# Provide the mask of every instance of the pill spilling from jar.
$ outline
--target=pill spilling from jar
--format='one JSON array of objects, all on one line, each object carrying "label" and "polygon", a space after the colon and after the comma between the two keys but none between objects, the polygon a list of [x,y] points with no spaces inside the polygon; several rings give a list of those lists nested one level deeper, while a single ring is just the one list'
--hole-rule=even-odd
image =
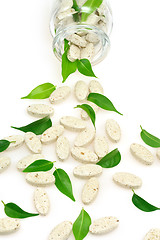
[{"label": "pill spilling from jar", "polygon": [[77,59],[88,59],[93,65],[99,63],[107,55],[110,45],[110,36],[112,29],[113,22],[112,19],[112,13],[109,5],[106,0],[57,0],[54,6],[54,11],[51,19],[50,26],[51,33],[54,39],[53,42],[53,46],[54,52],[58,59],[61,60],[64,50],[64,39],[69,41],[70,48],[68,52],[68,58],[72,63]]}]

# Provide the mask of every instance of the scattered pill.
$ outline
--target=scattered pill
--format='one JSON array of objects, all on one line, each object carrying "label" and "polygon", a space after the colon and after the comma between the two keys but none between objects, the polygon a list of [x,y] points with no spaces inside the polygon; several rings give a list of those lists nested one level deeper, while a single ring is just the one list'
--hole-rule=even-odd
[{"label": "scattered pill", "polygon": [[153,163],[154,159],[153,155],[152,154],[148,149],[141,145],[136,143],[132,143],[134,144],[131,144],[130,149],[131,152],[134,157],[138,159],[138,160],[144,164],[149,165],[151,165]]},{"label": "scattered pill", "polygon": [[123,187],[130,188],[137,188],[141,187],[142,183],[142,180],[137,176],[133,174],[125,172],[117,172],[119,173],[115,173],[113,176],[113,178],[114,182]]},{"label": "scattered pill", "polygon": [[79,161],[83,163],[96,163],[98,162],[98,158],[96,154],[90,150],[82,147],[74,147],[71,149],[71,153],[74,159]]},{"label": "scattered pill", "polygon": [[95,129],[93,128],[86,128],[85,130],[78,134],[77,138],[76,136],[75,145],[77,147],[83,147],[88,145],[94,140],[95,136]]},{"label": "scattered pill", "polygon": [[27,110],[29,114],[34,116],[37,117],[41,117],[52,116],[54,114],[54,110],[51,106],[44,104],[34,104],[30,105],[27,109]]},{"label": "scattered pill", "polygon": [[45,190],[43,189],[45,188],[37,188],[34,193],[34,202],[36,209],[40,215],[44,215],[44,216],[48,214],[50,206],[49,198]]},{"label": "scattered pill", "polygon": [[108,119],[106,122],[105,129],[107,134],[112,141],[118,142],[120,140],[121,136],[121,130],[119,125],[116,121],[112,119]]},{"label": "scattered pill", "polygon": [[42,149],[42,145],[40,140],[38,136],[37,137],[34,133],[30,132],[27,132],[25,135],[25,142],[28,148],[34,153],[41,153]]}]

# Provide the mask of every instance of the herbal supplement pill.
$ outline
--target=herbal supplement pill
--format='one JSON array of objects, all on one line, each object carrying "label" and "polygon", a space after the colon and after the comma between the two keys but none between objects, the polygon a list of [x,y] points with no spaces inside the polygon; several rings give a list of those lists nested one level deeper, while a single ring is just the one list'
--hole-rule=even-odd
[{"label": "herbal supplement pill", "polygon": [[68,9],[72,8],[73,4],[73,0],[63,0],[61,1],[60,12],[62,12]]},{"label": "herbal supplement pill", "polygon": [[141,187],[142,183],[142,180],[137,176],[133,174],[125,172],[117,172],[119,173],[115,173],[113,176],[113,178],[114,182],[123,187],[130,188],[137,188]]},{"label": "herbal supplement pill", "polygon": [[114,140],[112,141],[118,142],[120,140],[121,136],[121,130],[119,125],[115,120],[111,119],[110,119],[106,121],[105,129],[107,134],[111,140]]},{"label": "herbal supplement pill", "polygon": [[10,164],[11,161],[9,157],[5,156],[1,156],[0,159],[0,173],[4,171]]},{"label": "herbal supplement pill", "polygon": [[11,142],[8,148],[6,149],[11,150],[12,150],[17,148],[21,146],[22,145],[24,141],[24,137],[20,135],[14,135],[10,136],[3,139],[10,141],[8,142]]},{"label": "herbal supplement pill", "polygon": [[75,86],[75,90],[74,88],[76,99],[81,102],[82,101],[83,101],[87,98],[88,94],[88,85],[83,81],[78,81]]},{"label": "herbal supplement pill", "polygon": [[52,142],[56,141],[58,138],[58,137],[62,135],[64,131],[64,127],[62,125],[56,124],[58,125],[55,125],[49,128],[43,133],[41,138],[41,142],[46,144]]},{"label": "herbal supplement pill", "polygon": [[90,226],[89,231],[93,234],[104,234],[110,232],[115,229],[118,225],[119,221],[116,217],[114,217],[110,216],[112,217],[107,217],[101,218],[97,220],[93,221],[93,222]]},{"label": "herbal supplement pill", "polygon": [[39,160],[44,159],[44,155],[40,154],[33,154],[29,155],[25,157],[18,161],[17,165],[17,169],[21,171],[22,171],[32,163],[37,160]]},{"label": "herbal supplement pill", "polygon": [[86,47],[81,49],[81,51],[80,58],[83,59],[89,59],[87,60],[92,61],[94,57],[95,51],[95,49],[93,43],[88,43]]},{"label": "herbal supplement pill", "polygon": [[73,44],[72,44],[69,49],[67,56],[70,61],[73,62],[78,59],[80,59],[80,55],[81,53],[80,48]]},{"label": "herbal supplement pill", "polygon": [[49,211],[50,205],[49,198],[44,188],[37,188],[34,193],[34,202],[36,209],[40,215],[47,215]]},{"label": "herbal supplement pill", "polygon": [[63,86],[58,88],[50,95],[49,99],[51,103],[57,103],[61,102],[66,99],[69,95],[71,91],[70,89],[71,88],[67,86]]},{"label": "herbal supplement pill", "polygon": [[57,16],[58,20],[60,20],[60,21],[64,19],[69,17],[70,16],[71,16],[76,13],[75,9],[71,8],[68,9],[62,12],[59,12]]},{"label": "herbal supplement pill", "polygon": [[78,118],[70,116],[65,116],[60,119],[60,124],[64,126],[67,129],[73,131],[83,131],[86,127],[86,123],[82,120]]},{"label": "herbal supplement pill", "polygon": [[95,80],[91,80],[93,81],[90,81],[89,86],[89,91],[92,93],[98,93],[103,94],[103,88],[99,82],[100,81]]},{"label": "herbal supplement pill", "polygon": [[25,135],[25,142],[28,148],[34,153],[41,153],[42,149],[42,145],[40,139],[35,134],[31,132],[27,132]]},{"label": "herbal supplement pill", "polygon": [[154,159],[153,155],[152,154],[148,149],[141,145],[136,143],[132,143],[134,144],[131,144],[130,149],[131,152],[134,157],[138,159],[138,160],[144,164],[149,165],[151,165],[153,163]]},{"label": "herbal supplement pill", "polygon": [[145,240],[159,240],[160,238],[160,229],[151,229],[146,235],[144,239]]},{"label": "herbal supplement pill", "polygon": [[94,140],[95,136],[95,129],[93,128],[86,128],[85,130],[78,134],[77,138],[76,136],[75,145],[77,147],[83,147],[88,145]]},{"label": "herbal supplement pill", "polygon": [[98,35],[95,33],[88,33],[86,36],[86,40],[91,43],[95,44],[99,42],[100,41]]},{"label": "herbal supplement pill", "polygon": [[99,187],[99,183],[97,178],[95,177],[93,177],[89,179],[84,186],[82,192],[82,202],[85,204],[90,204],[96,197],[98,193]]},{"label": "herbal supplement pill", "polygon": [[37,117],[45,117],[50,115],[50,116],[54,114],[54,110],[51,106],[44,104],[33,104],[29,106],[28,106],[27,110],[30,115]]},{"label": "herbal supplement pill", "polygon": [[68,36],[66,39],[73,44],[74,44],[79,47],[86,47],[87,43],[87,41],[82,37],[76,34],[71,34],[73,35]]},{"label": "herbal supplement pill", "polygon": [[17,219],[15,219],[7,217],[5,218],[1,218],[0,221],[0,234],[8,234],[13,232],[17,230],[18,228],[19,230],[20,225],[20,221]]},{"label": "herbal supplement pill", "polygon": [[74,176],[78,177],[83,179],[84,178],[96,177],[100,175],[101,175],[102,171],[102,167],[98,165],[94,164],[83,164],[81,165],[80,165],[74,168],[73,172]]},{"label": "herbal supplement pill", "polygon": [[38,186],[42,187],[40,186],[47,186],[53,184],[55,182],[55,178],[51,172],[30,172],[32,173],[27,173],[26,176],[26,181],[32,185]]},{"label": "herbal supplement pill", "polygon": [[71,149],[71,153],[74,159],[79,161],[83,163],[97,163],[98,161],[98,157],[95,153],[88,149],[81,147],[74,147]]},{"label": "herbal supplement pill", "polygon": [[49,240],[67,240],[71,234],[72,232],[72,223],[68,221],[65,221],[61,223],[55,227],[52,231],[49,236]]},{"label": "herbal supplement pill", "polygon": [[67,138],[63,136],[60,136],[57,141],[56,146],[56,153],[59,159],[62,161],[66,160],[69,156],[70,152],[70,144]]},{"label": "herbal supplement pill", "polygon": [[94,150],[97,155],[99,158],[103,158],[108,152],[109,148],[107,140],[105,136],[96,136],[94,143]]}]

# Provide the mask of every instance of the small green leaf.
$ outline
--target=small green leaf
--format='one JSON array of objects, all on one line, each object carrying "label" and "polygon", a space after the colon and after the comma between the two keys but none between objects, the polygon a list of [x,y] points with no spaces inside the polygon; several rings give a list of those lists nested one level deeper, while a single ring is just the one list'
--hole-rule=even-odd
[{"label": "small green leaf", "polygon": [[91,219],[88,213],[83,209],[82,210],[80,213],[80,214],[76,220],[73,225],[73,232],[75,239],[76,240],[83,240],[85,238],[89,231],[89,227],[91,224]]},{"label": "small green leaf", "polygon": [[76,10],[74,11],[78,11],[77,12],[76,14],[73,14],[73,18],[75,22],[79,22],[80,18],[80,14],[79,16],[81,10],[76,1],[77,0],[73,0],[73,4],[72,8]]},{"label": "small green leaf", "polygon": [[53,162],[46,160],[40,159],[42,160],[37,160],[32,163],[26,168],[22,171],[25,172],[35,172],[44,171],[48,171],[52,169],[54,164],[53,163]]},{"label": "small green leaf", "polygon": [[56,169],[53,174],[55,177],[55,184],[59,191],[63,193],[64,195],[68,196],[71,200],[75,201],[75,199],[73,195],[71,180],[70,179],[66,172],[62,169]]},{"label": "small green leaf", "polygon": [[87,104],[81,104],[83,105],[78,105],[74,108],[81,108],[82,109],[87,113],[91,120],[95,128],[95,123],[96,117],[95,112],[91,106]]},{"label": "small green leaf", "polygon": [[97,8],[99,8],[103,1],[104,0],[87,0],[84,4],[81,9],[82,12],[81,21],[84,22],[87,20],[88,16],[92,14]]},{"label": "small green leaf", "polygon": [[140,126],[142,131],[141,130],[141,134],[140,134],[143,141],[148,145],[154,148],[159,148],[160,146],[160,139],[152,135],[142,128],[142,126]]},{"label": "small green leaf", "polygon": [[78,71],[82,74],[86,76],[93,77],[97,78],[94,73],[92,69],[92,67],[90,61],[87,59],[80,59],[82,60],[77,60],[77,65]]},{"label": "small green leaf", "polygon": [[40,215],[39,214],[35,214],[26,212],[20,208],[20,207],[13,203],[4,204],[4,203],[2,200],[2,202],[4,205],[4,209],[5,213],[8,217],[14,218],[18,218],[20,219],[36,216]]},{"label": "small green leaf", "polygon": [[64,54],[62,56],[62,70],[63,84],[69,76],[70,74],[74,73],[77,69],[77,61],[73,62],[69,61],[68,56],[67,58],[68,51],[70,47],[68,42],[65,38],[64,41]]},{"label": "small green leaf", "polygon": [[9,147],[10,143],[8,140],[2,140],[4,139],[0,140],[0,152],[3,152],[4,151]]},{"label": "small green leaf", "polygon": [[112,111],[113,111],[121,115],[124,115],[122,114],[116,110],[116,109],[113,104],[108,98],[101,94],[97,93],[90,93],[88,96],[87,100],[94,103],[101,108],[105,110]]},{"label": "small green leaf", "polygon": [[39,135],[43,134],[43,132],[52,126],[52,122],[50,118],[48,117],[49,116],[45,117],[41,119],[31,123],[31,124],[21,127],[15,127],[11,126],[12,128],[25,132],[32,132],[37,135]]},{"label": "small green leaf", "polygon": [[49,98],[49,97],[51,94],[56,88],[57,87],[50,83],[45,83],[43,84],[42,84],[33,89],[27,96],[20,98],[23,99],[44,99]]},{"label": "small green leaf", "polygon": [[160,208],[158,208],[152,205],[136,194],[135,193],[133,189],[132,192],[133,190],[133,195],[132,200],[133,204],[139,209],[145,212],[152,212],[158,210],[160,210]]},{"label": "small green leaf", "polygon": [[116,166],[120,163],[121,159],[121,155],[118,149],[116,149],[112,151],[102,158],[97,164],[98,165],[99,165],[104,168],[112,168]]}]

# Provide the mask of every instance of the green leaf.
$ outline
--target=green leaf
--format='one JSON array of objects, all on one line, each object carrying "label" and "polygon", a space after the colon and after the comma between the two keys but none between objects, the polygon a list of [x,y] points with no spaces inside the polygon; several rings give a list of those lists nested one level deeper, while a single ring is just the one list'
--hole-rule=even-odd
[{"label": "green leaf", "polygon": [[69,76],[70,74],[74,73],[77,69],[77,61],[73,62],[69,61],[68,56],[67,58],[68,51],[70,47],[68,42],[65,38],[64,41],[64,54],[62,56],[62,70],[63,84]]},{"label": "green leaf", "polygon": [[73,18],[75,22],[79,22],[80,18],[80,16],[79,15],[81,10],[76,1],[77,0],[73,0],[73,4],[72,8],[76,10],[74,11],[78,11],[77,12],[76,14],[73,14]]},{"label": "green leaf", "polygon": [[4,205],[4,209],[5,213],[8,217],[14,218],[18,218],[20,219],[36,216],[40,215],[38,214],[29,213],[21,209],[20,207],[13,203],[4,204],[4,203],[2,200],[2,202]]},{"label": "green leaf", "polygon": [[49,116],[45,117],[41,119],[31,123],[28,125],[21,127],[15,127],[11,126],[12,128],[25,132],[32,132],[37,135],[39,135],[43,134],[43,132],[52,126],[52,122],[50,118],[48,117]]},{"label": "green leaf", "polygon": [[105,156],[97,163],[95,164],[99,165],[104,168],[112,168],[116,166],[120,163],[121,159],[121,155],[118,149],[116,149],[112,151]]},{"label": "green leaf", "polygon": [[133,204],[139,209],[145,212],[152,212],[158,210],[160,210],[160,208],[158,208],[152,205],[136,194],[135,193],[133,189],[132,192],[133,190],[133,195],[132,200]]},{"label": "green leaf", "polygon": [[71,180],[70,179],[66,172],[62,169],[56,169],[53,174],[55,177],[55,184],[59,191],[61,192],[72,200],[75,201],[75,199],[73,195]]},{"label": "green leaf", "polygon": [[78,71],[82,74],[86,76],[93,77],[97,78],[94,73],[92,69],[92,67],[90,61],[87,59],[80,59],[82,60],[77,60],[77,65]]},{"label": "green leaf", "polygon": [[82,12],[81,21],[84,22],[87,20],[88,16],[92,14],[97,8],[99,8],[103,1],[104,0],[87,0],[84,4],[81,9]]},{"label": "green leaf", "polygon": [[160,139],[152,135],[142,128],[142,126],[140,126],[142,131],[141,130],[141,134],[140,134],[143,141],[148,145],[154,148],[159,148],[160,146]]},{"label": "green leaf", "polygon": [[44,171],[48,171],[52,169],[54,164],[53,163],[53,162],[46,160],[40,159],[42,160],[37,160],[32,163],[26,168],[22,171],[25,172],[35,172]]},{"label": "green leaf", "polygon": [[33,89],[27,96],[20,98],[23,99],[44,99],[49,98],[51,94],[56,88],[57,87],[50,83],[45,83],[43,84],[42,84]]},{"label": "green leaf", "polygon": [[87,100],[94,103],[101,108],[105,110],[112,111],[113,111],[121,115],[124,115],[122,114],[116,110],[116,109],[113,104],[108,98],[101,94],[97,93],[90,93],[88,96]]},{"label": "green leaf", "polygon": [[83,209],[82,210],[80,213],[80,214],[76,220],[73,225],[73,232],[75,239],[76,240],[83,240],[85,238],[89,231],[89,227],[91,224],[91,219],[88,213]]},{"label": "green leaf", "polygon": [[0,140],[0,152],[2,152],[8,148],[10,144],[11,143],[7,140],[2,140],[4,139]]},{"label": "green leaf", "polygon": [[95,112],[91,106],[87,104],[81,104],[83,105],[78,105],[74,108],[80,108],[84,110],[89,116],[95,128],[95,123],[96,117]]}]

